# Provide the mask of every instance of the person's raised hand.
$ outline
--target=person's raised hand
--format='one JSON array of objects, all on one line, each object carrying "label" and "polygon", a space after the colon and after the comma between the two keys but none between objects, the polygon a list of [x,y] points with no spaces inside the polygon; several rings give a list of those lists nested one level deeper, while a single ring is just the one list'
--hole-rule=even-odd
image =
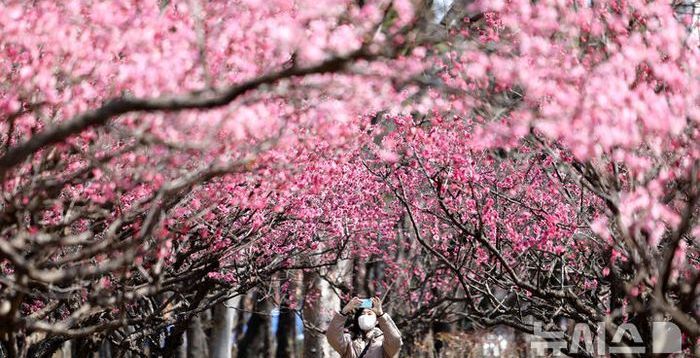
[{"label": "person's raised hand", "polygon": [[354,311],[355,309],[361,305],[361,299],[357,297],[353,297],[345,306],[342,310],[341,313],[345,315],[346,315]]},{"label": "person's raised hand", "polygon": [[372,304],[373,302],[372,311],[378,316],[382,315],[383,314],[382,303],[381,299],[379,297],[375,296],[376,297],[371,298]]}]

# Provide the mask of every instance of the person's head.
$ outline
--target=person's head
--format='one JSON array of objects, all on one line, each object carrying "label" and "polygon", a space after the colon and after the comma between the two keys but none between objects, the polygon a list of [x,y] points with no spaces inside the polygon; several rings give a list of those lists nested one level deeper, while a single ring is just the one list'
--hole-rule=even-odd
[{"label": "person's head", "polygon": [[377,318],[375,312],[370,309],[364,308],[360,308],[355,310],[355,311],[350,329],[354,337],[359,337],[364,336],[365,333],[374,329],[377,322]]}]

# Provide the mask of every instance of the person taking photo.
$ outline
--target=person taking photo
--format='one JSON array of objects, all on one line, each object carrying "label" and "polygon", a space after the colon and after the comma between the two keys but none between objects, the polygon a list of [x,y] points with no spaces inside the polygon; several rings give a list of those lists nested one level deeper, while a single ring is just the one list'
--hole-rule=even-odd
[{"label": "person taking photo", "polygon": [[[402,343],[400,332],[389,315],[383,311],[381,300],[377,297],[371,298],[371,308],[361,307],[363,300],[354,296],[347,305],[339,312],[335,314],[327,329],[326,336],[331,347],[340,354],[341,358],[394,358],[398,356]],[[344,329],[349,318],[350,320],[348,329]]]}]

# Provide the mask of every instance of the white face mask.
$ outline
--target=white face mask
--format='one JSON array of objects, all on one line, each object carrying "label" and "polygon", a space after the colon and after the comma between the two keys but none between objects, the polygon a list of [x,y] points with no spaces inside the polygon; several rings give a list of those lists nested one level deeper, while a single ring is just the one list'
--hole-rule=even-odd
[{"label": "white face mask", "polygon": [[374,315],[368,315],[362,314],[358,319],[358,323],[360,328],[364,331],[368,331],[374,328],[376,324],[376,316]]}]

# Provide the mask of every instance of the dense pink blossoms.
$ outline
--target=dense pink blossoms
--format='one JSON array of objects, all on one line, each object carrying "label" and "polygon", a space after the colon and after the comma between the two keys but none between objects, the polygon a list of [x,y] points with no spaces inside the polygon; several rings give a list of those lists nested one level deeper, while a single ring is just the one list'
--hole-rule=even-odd
[{"label": "dense pink blossoms", "polygon": [[[609,312],[617,323],[639,307],[673,318],[690,337],[700,337],[696,311],[689,309],[700,291],[697,248],[700,181],[700,42],[693,22],[680,17],[667,2],[623,1],[478,1],[465,6],[456,22],[437,34],[424,34],[432,20],[422,3],[411,1],[144,1],[6,1],[0,4],[0,148],[2,190],[0,268],[8,277],[6,301],[16,302],[0,318],[29,332],[78,328],[65,323],[73,307],[29,322],[24,316],[37,312],[57,294],[57,284],[77,290],[71,302],[93,302],[114,320],[120,319],[114,301],[99,301],[100,292],[122,299],[118,304],[130,307],[141,297],[156,297],[176,284],[183,286],[186,307],[197,293],[188,280],[211,284],[215,293],[271,285],[272,277],[282,270],[312,270],[353,259],[382,263],[385,274],[372,282],[379,291],[390,291],[405,317],[425,317],[434,307],[481,323],[520,325],[513,301],[537,317],[558,308],[566,318],[599,319]],[[118,99],[149,102],[84,125],[78,120]],[[28,279],[39,293],[22,296]],[[244,88],[223,100],[221,94],[238,85]],[[35,148],[28,144],[50,137]]]}]

